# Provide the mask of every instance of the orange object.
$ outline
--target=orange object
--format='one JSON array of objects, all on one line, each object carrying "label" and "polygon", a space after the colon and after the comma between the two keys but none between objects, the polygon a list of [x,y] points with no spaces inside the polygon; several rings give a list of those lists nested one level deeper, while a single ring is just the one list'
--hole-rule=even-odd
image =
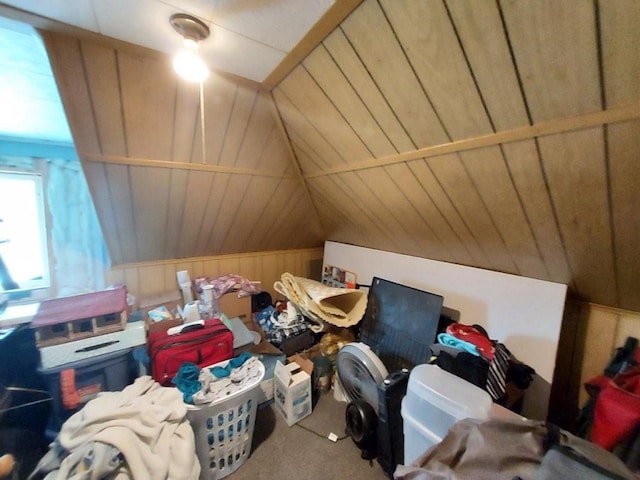
[{"label": "orange object", "polygon": [[76,389],[75,380],[75,369],[67,369],[60,372],[60,379],[62,402],[64,407],[69,410],[77,408],[80,402],[80,395]]}]

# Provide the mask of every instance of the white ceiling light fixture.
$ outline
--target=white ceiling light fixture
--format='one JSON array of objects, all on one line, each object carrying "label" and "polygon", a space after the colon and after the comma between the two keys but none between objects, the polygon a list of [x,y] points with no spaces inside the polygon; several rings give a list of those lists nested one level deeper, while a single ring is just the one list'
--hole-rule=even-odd
[{"label": "white ceiling light fixture", "polygon": [[173,64],[174,70],[183,78],[189,81],[198,82],[202,82],[209,76],[209,70],[206,64],[198,54],[199,42],[205,39],[209,36],[210,31],[207,25],[197,18],[187,14],[178,13],[170,16],[170,25],[184,38],[184,48],[174,57]]}]

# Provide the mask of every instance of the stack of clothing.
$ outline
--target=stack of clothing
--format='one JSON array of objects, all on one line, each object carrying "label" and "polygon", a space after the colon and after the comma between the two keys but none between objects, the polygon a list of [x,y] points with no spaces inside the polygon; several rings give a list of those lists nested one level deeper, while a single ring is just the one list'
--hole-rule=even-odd
[{"label": "stack of clothing", "polygon": [[186,362],[181,366],[172,382],[183,393],[183,398],[186,403],[197,405],[205,405],[225,398],[244,389],[248,384],[253,383],[262,375],[259,365],[259,359],[245,352],[231,359],[225,364],[203,369],[192,363]]},{"label": "stack of clothing", "polygon": [[124,479],[198,479],[200,472],[200,465],[196,455],[194,433],[186,417],[187,409],[178,390],[163,387],[149,376],[143,376],[120,392],[102,392],[64,423],[58,436],[29,479],[84,479],[101,478]]},{"label": "stack of clothing", "polygon": [[305,316],[300,313],[291,302],[287,302],[282,305],[273,306],[269,306],[261,311],[254,314],[254,318],[265,333],[268,341],[288,355],[294,353],[299,349],[308,348],[314,341],[314,336],[312,332],[312,324]]},{"label": "stack of clothing", "polygon": [[431,346],[432,357],[431,362],[487,391],[495,402],[513,410],[518,411],[521,407],[522,394],[529,386],[535,373],[534,369],[516,359],[504,344],[490,338],[486,331],[480,325],[466,325],[458,323],[452,323],[447,326],[445,331],[437,334],[437,343]]}]

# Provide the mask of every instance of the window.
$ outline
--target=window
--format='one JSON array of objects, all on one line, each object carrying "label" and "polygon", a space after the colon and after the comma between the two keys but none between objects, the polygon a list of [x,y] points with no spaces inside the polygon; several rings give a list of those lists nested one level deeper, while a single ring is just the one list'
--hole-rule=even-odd
[{"label": "window", "polygon": [[42,183],[40,175],[28,173],[0,172],[0,289],[14,298],[29,296],[31,290],[50,287],[50,280]]}]

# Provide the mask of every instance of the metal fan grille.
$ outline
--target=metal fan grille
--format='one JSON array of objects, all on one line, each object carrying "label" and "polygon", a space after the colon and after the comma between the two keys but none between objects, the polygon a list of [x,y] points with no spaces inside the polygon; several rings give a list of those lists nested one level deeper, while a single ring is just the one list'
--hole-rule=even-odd
[{"label": "metal fan grille", "polygon": [[361,358],[368,353],[354,346],[354,350],[344,347],[339,353],[337,360],[337,368],[339,380],[344,394],[349,401],[359,400],[360,399],[366,401],[377,412],[378,408],[377,385],[384,379],[385,373],[376,370],[372,371],[372,365]]}]

